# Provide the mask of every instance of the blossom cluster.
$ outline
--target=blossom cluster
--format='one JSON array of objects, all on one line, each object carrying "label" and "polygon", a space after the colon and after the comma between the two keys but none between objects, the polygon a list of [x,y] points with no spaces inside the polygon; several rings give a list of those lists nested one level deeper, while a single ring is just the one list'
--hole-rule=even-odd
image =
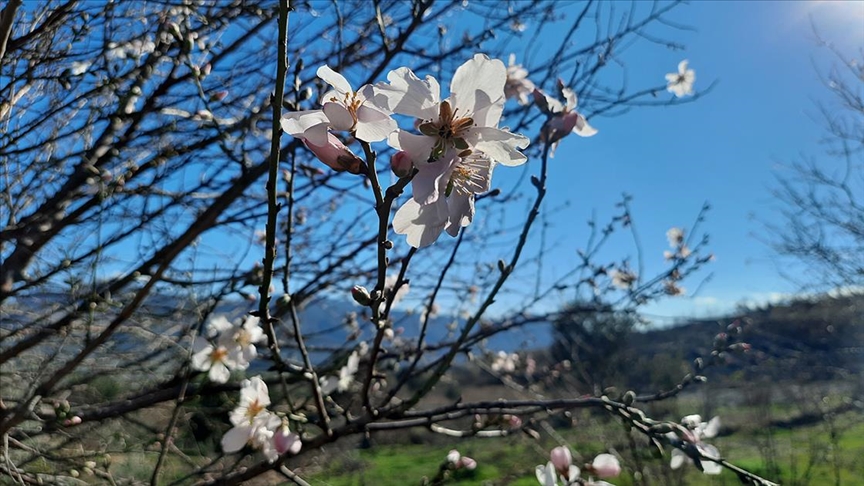
[{"label": "blossom cluster", "polygon": [[247,316],[241,324],[236,326],[223,316],[218,316],[208,322],[208,338],[197,336],[193,343],[193,354],[191,364],[193,369],[208,372],[208,378],[212,381],[218,383],[224,383],[228,381],[231,370],[244,370],[248,368],[251,362],[257,355],[256,344],[264,338],[264,334],[259,324],[259,318],[252,316]]},{"label": "blossom cluster", "polygon": [[[704,443],[703,440],[715,437],[719,431],[720,425],[720,417],[715,417],[704,423],[700,415],[695,414],[682,417],[681,426],[674,432],[668,432],[667,437],[671,443],[685,445],[684,449],[693,452],[689,454],[677,448],[672,450],[670,468],[677,469],[686,463],[694,464],[694,456],[701,456],[720,460],[720,454],[717,448],[712,445]],[[714,475],[722,473],[722,466],[716,462],[708,460],[699,460],[699,469],[705,474]]]},{"label": "blossom cluster", "polygon": [[240,402],[230,415],[230,421],[233,426],[222,438],[221,443],[224,452],[229,453],[237,452],[248,445],[255,449],[259,449],[270,462],[275,461],[279,455],[286,453],[297,454],[303,446],[300,437],[296,434],[291,432],[287,421],[267,408],[271,404],[267,384],[258,376],[242,381],[240,396]]},{"label": "blossom cluster", "polygon": [[[394,232],[405,235],[408,244],[418,248],[432,244],[444,231],[453,236],[474,220],[474,196],[490,190],[492,173],[495,165],[517,166],[528,160],[520,151],[528,145],[528,138],[498,127],[506,97],[514,95],[526,103],[527,71],[478,54],[457,68],[450,83],[449,98],[442,98],[439,82],[432,75],[421,79],[410,68],[402,67],[389,72],[386,82],[363,86],[355,91],[344,77],[326,65],[318,69],[317,75],[332,88],[323,96],[321,108],[287,113],[280,122],[285,132],[301,140],[323,162],[334,170],[362,173],[368,170],[364,161],[355,155],[334,132],[349,132],[352,137],[364,143],[385,142],[397,152],[391,157],[391,167],[399,177],[412,177],[412,196],[398,210],[393,220]],[[414,130],[401,130],[392,115],[412,117]]]},{"label": "blossom cluster", "polygon": [[[613,486],[602,479],[615,477],[619,475],[621,471],[620,463],[614,455],[606,453],[602,453],[596,456],[591,464],[585,464],[582,470],[573,463],[573,457],[568,447],[560,446],[553,449],[550,454],[550,461],[545,465],[538,465],[535,470],[537,479],[542,486],[558,486],[560,480],[563,485],[581,484],[589,486]],[[583,470],[588,474],[587,478],[581,478]]]}]

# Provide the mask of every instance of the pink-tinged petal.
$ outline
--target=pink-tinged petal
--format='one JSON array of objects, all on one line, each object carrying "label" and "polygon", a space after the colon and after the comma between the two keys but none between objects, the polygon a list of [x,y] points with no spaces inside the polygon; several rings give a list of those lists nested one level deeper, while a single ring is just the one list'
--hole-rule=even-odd
[{"label": "pink-tinged petal", "polygon": [[227,453],[231,453],[239,451],[246,445],[250,438],[252,433],[252,427],[248,425],[238,425],[229,430],[221,440],[222,450]]},{"label": "pink-tinged petal", "polygon": [[557,486],[557,474],[554,465],[550,462],[545,465],[547,466],[540,465],[536,466],[535,470],[535,474],[538,481],[542,486]]},{"label": "pink-tinged petal", "polygon": [[550,453],[550,461],[558,472],[563,473],[567,472],[572,462],[572,456],[569,448],[563,446],[559,446],[552,449]]},{"label": "pink-tinged petal", "polygon": [[393,220],[394,231],[398,234],[404,234],[409,245],[418,248],[430,245],[439,237],[447,221],[447,208],[446,201],[442,199],[435,203],[427,205],[421,205],[410,198],[396,213]]},{"label": "pink-tinged petal", "polygon": [[316,145],[324,145],[327,141],[327,137],[329,120],[322,110],[310,110],[287,113],[280,121],[282,127],[285,132],[297,138],[307,140]]},{"label": "pink-tinged petal", "polygon": [[308,140],[303,140],[306,147],[316,155],[316,157],[331,168],[337,171],[347,171],[354,174],[360,173],[363,166],[363,161],[347,148],[336,136],[331,133],[327,132],[327,137],[325,143],[321,145],[317,145]]},{"label": "pink-tinged petal", "polygon": [[279,455],[288,452],[293,455],[298,453],[302,447],[302,443],[299,436],[295,433],[291,433],[287,426],[282,426],[277,429],[274,434],[273,441],[274,448]]},{"label": "pink-tinged petal", "polygon": [[452,464],[457,464],[461,458],[461,455],[458,450],[453,449],[448,452],[447,457],[447,461]]},{"label": "pink-tinged petal", "polygon": [[316,73],[318,77],[326,82],[342,94],[352,92],[351,86],[343,76],[332,69],[328,65],[324,65],[319,67]]},{"label": "pink-tinged petal", "polygon": [[528,147],[529,139],[521,135],[490,127],[473,127],[465,138],[468,143],[484,153],[496,161],[507,166],[517,166],[522,164],[527,161],[527,157],[516,149]]},{"label": "pink-tinged petal", "polygon": [[323,111],[327,117],[332,127],[337,130],[351,131],[354,127],[355,121],[353,116],[343,104],[335,102],[325,102],[323,105]]},{"label": "pink-tinged petal", "polygon": [[617,476],[620,474],[621,470],[620,464],[618,460],[614,455],[603,453],[596,456],[592,463],[594,474],[600,478],[608,478]]},{"label": "pink-tinged petal", "polygon": [[376,142],[384,140],[398,128],[396,122],[387,114],[372,107],[361,105],[357,111],[357,115],[358,119],[356,127],[356,136],[361,140],[368,142]]},{"label": "pink-tinged petal", "polygon": [[671,453],[671,457],[670,466],[673,469],[678,469],[689,459],[687,455],[683,452],[678,449],[673,449]]},{"label": "pink-tinged petal", "polygon": [[451,96],[453,103],[453,107],[463,113],[473,113],[478,105],[485,105],[499,101],[504,95],[503,91],[507,76],[506,66],[498,59],[491,59],[482,54],[475,54],[473,58],[463,64],[457,69],[451,82]]},{"label": "pink-tinged petal", "polygon": [[438,116],[438,104],[440,100],[440,88],[437,81],[432,76],[427,76],[425,80],[420,80],[409,68],[403,67],[389,72],[387,78],[390,85],[378,83],[375,87],[375,95],[373,99],[374,104],[380,106],[386,106],[390,112],[402,114],[425,120],[430,120]]}]

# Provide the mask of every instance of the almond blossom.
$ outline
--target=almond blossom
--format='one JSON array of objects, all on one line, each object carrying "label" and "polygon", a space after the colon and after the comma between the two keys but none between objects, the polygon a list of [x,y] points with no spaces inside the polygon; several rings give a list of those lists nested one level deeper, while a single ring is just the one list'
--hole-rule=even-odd
[{"label": "almond blossom", "polygon": [[215,345],[211,343],[206,339],[199,336],[193,341],[193,353],[191,361],[192,368],[199,371],[207,371],[209,379],[216,383],[226,383],[230,377],[230,370],[236,368],[236,363],[232,357],[229,349],[223,345]]},{"label": "almond blossom", "polygon": [[402,130],[392,133],[388,139],[390,146],[407,153],[419,172],[412,181],[414,202],[425,206],[438,200],[446,191],[449,184],[445,178],[452,174],[452,169],[459,159],[471,153],[482,152],[487,157],[507,166],[522,165],[527,159],[518,149],[527,147],[529,140],[525,137],[497,128],[503,109],[506,68],[501,60],[493,60],[482,54],[478,54],[457,69],[451,82],[449,99],[441,100],[439,83],[431,75],[421,80],[410,69],[403,67],[390,72],[387,77],[390,84],[378,84],[375,101],[380,105],[385,104],[389,111],[417,118],[418,135]]},{"label": "almond blossom", "polygon": [[693,94],[693,85],[696,78],[694,69],[688,69],[688,60],[684,60],[679,63],[677,73],[670,73],[665,75],[665,79],[667,80],[667,90],[679,98]]},{"label": "almond blossom", "polygon": [[527,105],[530,101],[530,97],[535,88],[534,82],[527,78],[529,73],[522,65],[515,63],[515,54],[510,54],[507,69],[507,77],[504,89],[506,99],[516,99],[520,105]]},{"label": "almond blossom", "polygon": [[370,101],[375,95],[375,89],[370,85],[365,85],[355,92],[346,79],[328,66],[324,65],[317,70],[318,77],[330,85],[333,89],[324,94],[322,101],[322,110],[299,111],[286,114],[282,119],[283,130],[295,136],[285,125],[292,126],[292,122],[298,126],[304,126],[308,128],[315,128],[316,134],[309,134],[304,137],[318,147],[325,145],[322,134],[321,124],[323,115],[327,125],[336,130],[350,131],[357,139],[367,142],[382,141],[397,128],[396,122],[391,118],[389,113]]},{"label": "almond blossom", "polygon": [[237,452],[248,444],[259,447],[273,436],[265,432],[279,419],[266,409],[271,404],[267,384],[258,376],[242,381],[240,401],[239,405],[229,414],[230,421],[234,427],[223,436],[221,443],[223,450],[227,453]]},{"label": "almond blossom", "polygon": [[334,377],[322,377],[321,389],[323,394],[328,395],[335,391],[342,392],[347,391],[350,387],[354,380],[354,376],[359,369],[360,355],[359,351],[355,350],[349,356],[346,365],[340,368],[338,378]]},{"label": "almond blossom", "polygon": [[474,203],[476,195],[488,191],[491,186],[491,177],[495,162],[481,154],[470,154],[463,158],[458,158],[438,180],[438,192],[445,195],[425,204],[417,201],[416,197],[408,200],[399,209],[392,220],[395,233],[406,235],[408,244],[416,248],[427,246],[435,242],[442,232],[446,230],[448,234],[455,237],[461,228],[470,225],[475,215]]},{"label": "almond blossom", "polygon": [[[550,454],[550,460],[545,466],[541,465],[536,466],[535,471],[536,478],[542,486],[558,486],[559,478],[564,485],[581,484],[588,486],[613,486],[609,483],[601,480],[596,481],[590,476],[586,479],[580,477],[582,472],[578,467],[572,464],[572,456],[568,447],[560,446],[553,449]],[[598,455],[591,464],[585,464],[585,471],[600,478],[616,477],[622,471],[617,458],[610,454],[604,453]]]},{"label": "almond blossom", "polygon": [[[720,417],[714,417],[708,422],[703,422],[700,415],[695,414],[686,416],[681,421],[682,427],[678,430],[681,436],[680,440],[674,432],[670,432],[667,436],[671,442],[683,441],[685,447],[695,447],[695,452],[703,456],[716,459],[720,458],[719,450],[712,445],[704,443],[702,439],[715,437],[719,431],[720,425]],[[687,453],[675,447],[671,453],[670,467],[677,470],[685,463],[694,463],[694,459]],[[714,461],[706,460],[700,460],[700,468],[704,474],[715,475],[722,473],[722,466]]]},{"label": "almond blossom", "polygon": [[260,321],[258,317],[248,316],[240,326],[234,326],[229,323],[230,328],[223,330],[219,339],[219,343],[229,349],[229,353],[231,358],[235,364],[237,369],[247,369],[251,361],[257,357],[257,349],[255,345],[264,339],[264,333],[259,324]]},{"label": "almond blossom", "polygon": [[540,90],[535,88],[533,94],[535,102],[541,110],[550,117],[543,129],[545,141],[551,145],[550,156],[554,156],[554,151],[559,141],[572,132],[581,137],[590,137],[596,134],[598,130],[589,125],[586,118],[575,110],[578,103],[577,95],[571,88],[567,87],[559,80],[558,88],[566,103],[564,103]]},{"label": "almond blossom", "polygon": [[290,113],[282,118],[281,123],[282,129],[290,135],[303,141],[304,145],[320,160],[334,170],[339,171],[347,171],[354,174],[361,173],[365,163],[349,149],[333,134],[329,132],[330,123],[325,113],[320,110],[309,110]]}]

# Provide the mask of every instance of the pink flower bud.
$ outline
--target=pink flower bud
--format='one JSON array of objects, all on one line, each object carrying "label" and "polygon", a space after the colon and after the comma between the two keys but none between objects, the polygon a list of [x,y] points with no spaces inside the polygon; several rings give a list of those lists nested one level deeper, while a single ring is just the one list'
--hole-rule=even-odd
[{"label": "pink flower bud", "polygon": [[293,455],[298,453],[301,449],[302,443],[299,436],[295,433],[291,433],[289,428],[287,425],[283,425],[277,429],[273,437],[273,445],[275,449],[280,455],[289,452]]},{"label": "pink flower bud", "polygon": [[519,428],[522,426],[522,422],[521,418],[515,415],[510,415],[509,418],[509,426],[514,429]]},{"label": "pink flower bud", "polygon": [[568,448],[563,446],[560,446],[553,449],[550,454],[550,460],[557,471],[562,474],[566,474],[569,472],[569,468],[572,463],[572,455]]},{"label": "pink flower bud", "polygon": [[80,416],[73,416],[72,418],[64,420],[63,425],[66,426],[72,426],[76,425],[81,424],[83,420],[82,420]]},{"label": "pink flower bud", "polygon": [[353,174],[359,174],[364,164],[362,160],[354,154],[332,133],[328,133],[328,142],[322,146],[315,145],[304,139],[304,144],[324,163],[332,169],[338,171],[347,171]]},{"label": "pink flower bud", "polygon": [[413,168],[413,164],[408,154],[404,151],[400,151],[391,156],[391,169],[397,177],[405,177],[409,175]]},{"label": "pink flower bud", "polygon": [[470,471],[476,469],[477,465],[476,461],[472,458],[463,456],[460,461],[460,466]]},{"label": "pink flower bud", "polygon": [[458,464],[461,458],[461,454],[456,450],[455,449],[448,452],[447,457],[447,461],[452,464],[454,465]]},{"label": "pink flower bud", "polygon": [[210,99],[212,101],[221,101],[225,99],[228,95],[228,91],[223,90],[215,93],[211,94]]},{"label": "pink flower bud", "polygon": [[613,455],[604,453],[605,454],[599,454],[594,460],[591,466],[596,476],[600,478],[608,478],[617,476],[620,474],[621,470],[620,464],[617,458]]}]

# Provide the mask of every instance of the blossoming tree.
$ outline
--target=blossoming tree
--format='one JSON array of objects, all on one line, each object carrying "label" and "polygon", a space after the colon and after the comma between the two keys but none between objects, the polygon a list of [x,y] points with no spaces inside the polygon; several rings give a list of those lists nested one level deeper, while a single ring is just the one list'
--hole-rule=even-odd
[{"label": "blossoming tree", "polygon": [[[633,224],[629,202],[561,280],[521,295],[513,282],[525,278],[525,258],[543,202],[556,146],[599,133],[604,114],[636,106],[674,104],[693,91],[694,74],[683,61],[679,74],[638,90],[596,89],[622,44],[658,28],[658,35],[671,35],[664,21],[677,3],[636,11],[622,22],[606,22],[615,10],[589,1],[564,15],[555,1],[487,3],[384,0],[288,3],[123,2],[8,3],[1,13],[0,160],[3,164],[0,293],[2,303],[0,425],[4,459],[0,473],[26,484],[45,480],[38,461],[50,461],[52,477],[77,476],[81,469],[112,483],[131,468],[113,466],[108,456],[153,451],[146,475],[151,484],[163,484],[166,465],[175,456],[189,459],[178,483],[238,484],[270,473],[306,485],[296,470],[306,454],[349,437],[420,427],[450,437],[498,437],[543,421],[551,414],[582,407],[603,410],[627,424],[647,446],[676,451],[674,466],[690,460],[707,472],[723,466],[747,481],[772,484],[725,461],[716,449],[701,442],[712,428],[691,417],[680,424],[648,418],[639,406],[675,393],[540,397],[427,405],[435,389],[461,356],[475,357],[487,338],[550,319],[539,308],[554,289],[589,286],[596,296],[619,292],[619,306],[635,308],[657,297],[681,294],[680,280],[711,259],[701,244],[688,247],[681,230],[671,233],[670,270],[649,279],[626,264],[598,264],[594,256],[609,234]],[[563,445],[534,474],[542,484],[601,484],[630,467],[606,451],[580,468]],[[503,60],[508,41],[525,36],[524,25],[569,21],[570,32],[548,57]],[[452,450],[432,482],[479,467],[477,461]],[[336,318],[306,319],[311,310],[352,298],[358,306]],[[180,436],[189,436],[215,447],[192,460],[177,445]],[[501,188],[491,175],[523,170],[531,173],[525,183]],[[522,366],[518,352],[489,358],[496,373]],[[449,335],[438,332],[434,314],[445,305],[455,322]],[[464,33],[449,35],[447,18],[465,18]],[[572,34],[593,28],[596,40],[574,45]],[[418,332],[403,332],[398,320],[418,318]],[[495,301],[508,302],[495,320],[487,315]],[[135,428],[138,442],[108,432]],[[527,212],[514,203],[516,196],[532,198]],[[493,223],[505,212],[517,229]],[[408,306],[420,312],[399,317],[397,306]],[[462,430],[459,419],[473,417],[475,426]],[[560,149],[554,163],[568,163]],[[83,453],[65,454],[71,443]]]}]

